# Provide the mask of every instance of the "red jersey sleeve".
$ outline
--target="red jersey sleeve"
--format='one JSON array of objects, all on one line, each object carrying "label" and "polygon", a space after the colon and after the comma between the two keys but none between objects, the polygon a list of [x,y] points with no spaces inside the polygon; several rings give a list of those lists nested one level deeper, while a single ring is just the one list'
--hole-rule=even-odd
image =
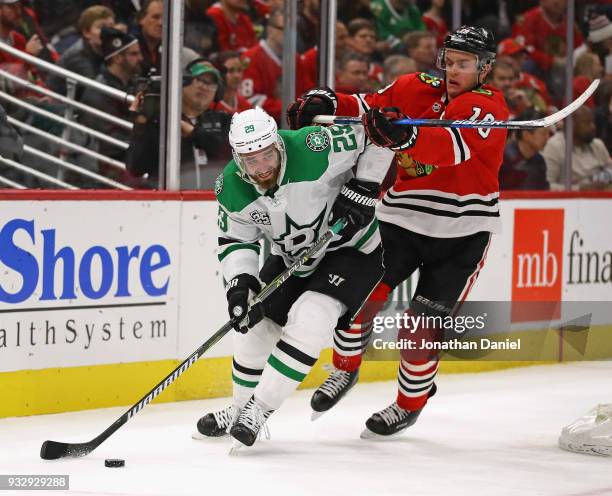
[{"label": "red jersey sleeve", "polygon": [[424,73],[413,73],[401,76],[392,83],[375,93],[347,95],[338,94],[338,108],[335,115],[357,116],[365,113],[370,108],[398,107],[404,114],[414,118],[420,117],[431,107],[432,103],[438,100],[444,92],[444,82],[440,79]]},{"label": "red jersey sleeve", "polygon": [[[484,128],[437,128],[419,127],[415,145],[405,152],[419,162],[441,166],[452,166],[468,161],[473,157],[503,154],[507,134],[507,130]],[[508,120],[509,112],[501,93],[492,87],[486,86],[463,94],[450,101],[442,119],[465,120]]]}]

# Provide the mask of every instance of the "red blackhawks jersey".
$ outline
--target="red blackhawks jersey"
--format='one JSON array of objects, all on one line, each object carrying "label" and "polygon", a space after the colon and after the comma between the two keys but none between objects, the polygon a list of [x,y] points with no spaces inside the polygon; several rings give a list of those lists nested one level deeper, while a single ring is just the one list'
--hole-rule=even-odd
[{"label": "red blackhawks jersey", "polygon": [[[465,236],[481,231],[498,232],[500,227],[498,173],[502,162],[507,131],[498,129],[464,129],[419,127],[415,146],[396,156],[398,174],[395,184],[387,191],[377,208],[377,218],[424,235],[443,238]],[[399,77],[390,85],[376,93],[361,95],[338,95],[337,115],[359,115],[371,108],[398,107],[403,113],[413,118],[472,120],[508,120],[509,112],[503,96],[496,88],[486,85],[456,97],[448,103],[444,81],[424,73],[415,73]]]},{"label": "red blackhawks jersey", "polygon": [[[249,64],[245,69],[240,89],[241,94],[254,106],[259,106],[280,122],[282,110],[281,87],[282,62],[270,47],[265,40],[261,40],[257,45],[244,52],[240,57]],[[302,94],[307,88],[308,80],[303,75],[302,60],[296,56],[296,94]]]}]

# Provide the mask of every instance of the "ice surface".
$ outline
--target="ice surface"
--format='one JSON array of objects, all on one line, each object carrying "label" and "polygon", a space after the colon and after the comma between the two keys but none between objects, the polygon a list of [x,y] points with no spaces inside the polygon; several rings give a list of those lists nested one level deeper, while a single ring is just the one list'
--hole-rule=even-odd
[{"label": "ice surface", "polygon": [[[489,373],[438,376],[439,390],[417,422],[404,436],[387,441],[365,441],[358,438],[367,416],[394,401],[396,387],[393,382],[361,384],[333,410],[314,422],[310,422],[309,391],[296,392],[269,420],[272,440],[259,440],[253,448],[243,448],[237,456],[227,457],[230,440],[196,441],[191,438],[197,418],[204,413],[226,405],[227,398],[148,406],[86,458],[45,461],[39,458],[40,444],[46,439],[73,442],[88,441],[103,430],[124,411],[125,407],[63,414],[0,420],[0,474],[70,474],[70,492],[48,491],[52,495],[205,495],[214,496],[237,495],[334,495],[497,496],[506,495],[595,496],[612,495],[612,459],[565,452],[556,447],[561,428],[598,403],[611,401],[612,361],[530,367]],[[104,458],[125,458],[125,468],[104,468]]]}]

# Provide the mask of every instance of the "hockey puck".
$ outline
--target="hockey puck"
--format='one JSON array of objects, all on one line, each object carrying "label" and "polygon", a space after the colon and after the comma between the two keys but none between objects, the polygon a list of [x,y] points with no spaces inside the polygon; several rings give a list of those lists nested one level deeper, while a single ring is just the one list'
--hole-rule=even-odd
[{"label": "hockey puck", "polygon": [[106,459],[104,463],[105,463],[105,467],[124,467],[125,465],[125,460],[121,459]]}]

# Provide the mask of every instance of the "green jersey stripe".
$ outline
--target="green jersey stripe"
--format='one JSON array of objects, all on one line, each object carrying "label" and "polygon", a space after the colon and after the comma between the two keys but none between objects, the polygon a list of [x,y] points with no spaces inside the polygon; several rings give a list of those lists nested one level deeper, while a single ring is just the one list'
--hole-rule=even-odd
[{"label": "green jersey stripe", "polygon": [[269,355],[268,364],[269,364],[280,373],[285,376],[289,378],[298,382],[302,382],[306,375],[297,371],[286,365],[279,360],[273,355]]},{"label": "green jersey stripe", "polygon": [[241,386],[252,388],[255,388],[258,384],[258,382],[248,381],[246,381],[238,377],[234,374],[232,374],[232,378],[233,382]]},{"label": "green jersey stripe", "polygon": [[235,251],[241,249],[247,249],[254,250],[258,255],[260,252],[260,247],[258,244],[246,243],[236,243],[229,246],[223,252],[219,253],[218,257],[219,261],[221,261],[230,254]]},{"label": "green jersey stripe", "polygon": [[359,240],[354,247],[358,250],[369,240],[379,227],[378,220],[375,218],[366,232]]}]

